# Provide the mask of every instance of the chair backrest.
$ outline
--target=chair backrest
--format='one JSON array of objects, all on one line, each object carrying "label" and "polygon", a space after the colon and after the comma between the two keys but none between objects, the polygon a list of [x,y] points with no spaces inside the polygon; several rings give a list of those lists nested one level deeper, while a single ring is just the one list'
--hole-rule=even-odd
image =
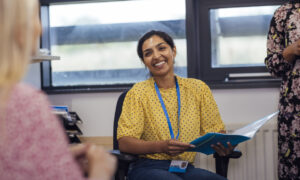
[{"label": "chair backrest", "polygon": [[118,123],[122,110],[123,103],[126,95],[128,91],[129,90],[127,90],[123,92],[119,97],[117,102],[115,114],[114,118],[113,135],[113,149],[115,150],[119,150],[119,148],[117,138],[117,133]]}]

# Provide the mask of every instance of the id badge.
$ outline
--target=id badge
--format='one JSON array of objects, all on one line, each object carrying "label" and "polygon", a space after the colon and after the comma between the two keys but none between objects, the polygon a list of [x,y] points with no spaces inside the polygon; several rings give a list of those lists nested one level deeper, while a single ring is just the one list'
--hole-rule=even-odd
[{"label": "id badge", "polygon": [[186,169],[188,165],[188,161],[172,160],[169,168],[169,172],[181,173],[185,173],[186,171]]}]

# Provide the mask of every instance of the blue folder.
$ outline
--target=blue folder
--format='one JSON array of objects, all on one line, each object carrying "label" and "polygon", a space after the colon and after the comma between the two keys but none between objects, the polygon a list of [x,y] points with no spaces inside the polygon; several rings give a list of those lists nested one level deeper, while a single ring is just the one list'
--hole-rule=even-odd
[{"label": "blue folder", "polygon": [[228,147],[227,142],[230,142],[233,146],[238,144],[244,141],[246,141],[250,139],[255,135],[258,130],[262,126],[271,119],[278,114],[278,111],[263,117],[263,118],[253,122],[237,130],[236,130],[231,134],[212,133],[208,133],[196,139],[189,143],[194,145],[197,147],[187,150],[189,151],[196,152],[200,152],[209,155],[214,153],[215,152],[213,148],[211,148],[211,145],[217,144],[219,141],[223,146]]},{"label": "blue folder", "polygon": [[208,155],[213,154],[215,151],[211,147],[212,144],[216,144],[219,142],[225,146],[225,147],[229,147],[227,146],[227,142],[229,142],[233,145],[236,145],[242,142],[250,139],[250,137],[239,135],[235,135],[216,133],[208,133],[196,139],[189,143],[195,145],[196,147],[189,150],[188,151],[196,152],[200,152]]}]

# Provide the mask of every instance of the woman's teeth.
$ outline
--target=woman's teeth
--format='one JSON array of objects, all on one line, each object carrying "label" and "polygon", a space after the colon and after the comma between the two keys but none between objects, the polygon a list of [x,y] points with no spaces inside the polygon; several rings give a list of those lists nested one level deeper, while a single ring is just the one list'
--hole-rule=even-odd
[{"label": "woman's teeth", "polygon": [[165,61],[161,61],[163,62],[160,62],[156,64],[155,65],[155,66],[159,66],[165,63]]}]

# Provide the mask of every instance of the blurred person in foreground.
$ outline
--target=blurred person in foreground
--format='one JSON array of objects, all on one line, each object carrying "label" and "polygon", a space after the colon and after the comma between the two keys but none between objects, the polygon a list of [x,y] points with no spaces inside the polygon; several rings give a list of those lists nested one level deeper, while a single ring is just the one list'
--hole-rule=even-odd
[{"label": "blurred person in foreground", "polygon": [[[83,174],[88,174],[89,179],[110,180],[114,172],[116,160],[103,149],[94,145],[88,145],[82,144],[69,148],[67,139],[64,133],[63,129],[58,120],[51,112],[50,105],[46,97],[42,92],[20,82],[24,74],[31,57],[35,52],[37,48],[37,42],[41,33],[41,27],[39,17],[39,5],[37,0],[0,0],[0,179],[7,180],[39,180],[70,179],[75,180],[85,179]],[[84,166],[87,166],[86,172],[82,171]],[[87,165],[83,163],[78,162],[87,162]]]}]

